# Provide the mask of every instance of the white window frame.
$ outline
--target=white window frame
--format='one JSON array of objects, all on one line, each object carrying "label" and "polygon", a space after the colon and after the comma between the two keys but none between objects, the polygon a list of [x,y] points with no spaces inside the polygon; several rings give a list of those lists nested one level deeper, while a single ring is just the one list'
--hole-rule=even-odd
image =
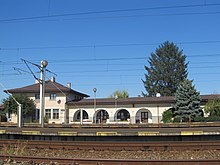
[{"label": "white window frame", "polygon": [[52,119],[59,119],[60,118],[60,114],[59,109],[53,109],[53,112]]},{"label": "white window frame", "polygon": [[[48,119],[51,119],[52,116],[51,113],[52,115],[51,111],[53,110],[49,109],[45,109],[45,117],[48,117]],[[50,112],[47,112],[48,111]]]},{"label": "white window frame", "polygon": [[55,93],[50,93],[50,100],[56,100],[57,94]]}]

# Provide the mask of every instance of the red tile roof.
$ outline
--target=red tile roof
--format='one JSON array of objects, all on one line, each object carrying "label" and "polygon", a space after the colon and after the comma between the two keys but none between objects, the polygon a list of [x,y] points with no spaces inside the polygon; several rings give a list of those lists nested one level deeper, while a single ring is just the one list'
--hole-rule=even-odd
[{"label": "red tile roof", "polygon": [[[89,95],[84,94],[69,88],[62,85],[56,82],[52,82],[51,80],[45,82],[45,93],[53,93],[51,92],[58,93],[70,93],[80,96],[85,97],[89,97]],[[38,83],[31,85],[20,88],[11,89],[7,90],[8,92],[13,94],[18,93],[40,93],[40,84]],[[6,92],[6,90],[3,91]]]}]

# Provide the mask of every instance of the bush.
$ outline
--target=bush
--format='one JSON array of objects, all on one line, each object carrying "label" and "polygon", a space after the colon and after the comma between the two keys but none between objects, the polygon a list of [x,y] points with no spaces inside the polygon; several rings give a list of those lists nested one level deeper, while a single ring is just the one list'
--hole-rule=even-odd
[{"label": "bush", "polygon": [[167,109],[169,110],[164,111],[162,115],[162,121],[165,123],[172,123],[173,121],[173,113],[171,109]]},{"label": "bush", "polygon": [[206,118],[206,122],[209,122],[220,121],[220,117],[218,116],[210,116]]},{"label": "bush", "polygon": [[179,117],[175,117],[174,119],[174,123],[175,121],[177,123],[178,121],[178,123],[181,122],[182,119]]},{"label": "bush", "polygon": [[218,116],[211,116],[207,117],[197,117],[193,120],[196,122],[215,122],[220,121],[220,117]]},{"label": "bush", "polygon": [[44,123],[48,123],[49,121],[48,117],[46,116],[44,116]]},{"label": "bush", "polygon": [[1,114],[0,115],[0,122],[7,122],[7,117],[5,115]]},{"label": "bush", "polygon": [[206,118],[201,116],[197,117],[195,117],[194,120],[194,122],[205,122],[206,120]]}]

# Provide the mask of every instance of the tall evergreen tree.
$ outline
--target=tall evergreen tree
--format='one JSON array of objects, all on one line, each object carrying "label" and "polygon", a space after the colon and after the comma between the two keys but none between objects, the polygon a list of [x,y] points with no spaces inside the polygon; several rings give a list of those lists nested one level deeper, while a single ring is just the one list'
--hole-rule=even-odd
[{"label": "tall evergreen tree", "polygon": [[179,50],[179,48],[172,42],[166,41],[166,42],[162,44],[156,49],[155,53],[151,53],[151,57],[149,58],[148,62],[150,66],[145,66],[145,68],[147,72],[147,74],[145,74],[145,81],[143,80],[144,85],[147,92],[146,94],[142,92],[143,96],[156,96],[156,93],[160,93],[163,96],[173,96],[176,91],[177,87],[178,84],[186,78],[187,78],[187,67],[188,63],[185,63],[186,57],[187,56],[183,54],[183,50]]},{"label": "tall evergreen tree", "polygon": [[174,108],[174,120],[177,121],[193,121],[195,117],[203,116],[202,115],[202,111],[200,105],[200,100],[201,100],[199,92],[197,92],[194,85],[192,85],[192,81],[185,79],[184,81],[180,83],[178,87],[175,96],[176,98],[176,102]]}]

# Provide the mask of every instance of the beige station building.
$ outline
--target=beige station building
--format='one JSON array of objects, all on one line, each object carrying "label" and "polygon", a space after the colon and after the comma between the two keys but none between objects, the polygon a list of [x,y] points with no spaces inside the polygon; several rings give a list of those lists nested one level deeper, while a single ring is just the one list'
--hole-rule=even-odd
[{"label": "beige station building", "polygon": [[[48,119],[48,123],[61,124],[92,124],[97,123],[116,124],[134,124],[138,123],[142,124],[147,123],[160,123],[162,118],[162,113],[172,107],[175,102],[175,97],[136,97],[121,99],[123,98],[95,98],[89,99],[87,94],[82,93],[72,89],[70,82],[65,85],[56,82],[54,78],[50,78],[52,79],[45,82],[45,107],[44,116]],[[36,110],[34,114],[26,119],[25,118],[26,122],[39,122],[40,96],[39,92],[40,90],[40,85],[37,81],[36,83],[31,85],[19,88],[6,90],[12,94],[22,94],[27,96],[31,99],[33,99],[36,105]],[[201,95],[201,105],[204,105],[208,100],[213,99],[220,99],[220,95]],[[9,121],[13,123],[17,123],[18,116],[14,114],[9,114]]]}]

